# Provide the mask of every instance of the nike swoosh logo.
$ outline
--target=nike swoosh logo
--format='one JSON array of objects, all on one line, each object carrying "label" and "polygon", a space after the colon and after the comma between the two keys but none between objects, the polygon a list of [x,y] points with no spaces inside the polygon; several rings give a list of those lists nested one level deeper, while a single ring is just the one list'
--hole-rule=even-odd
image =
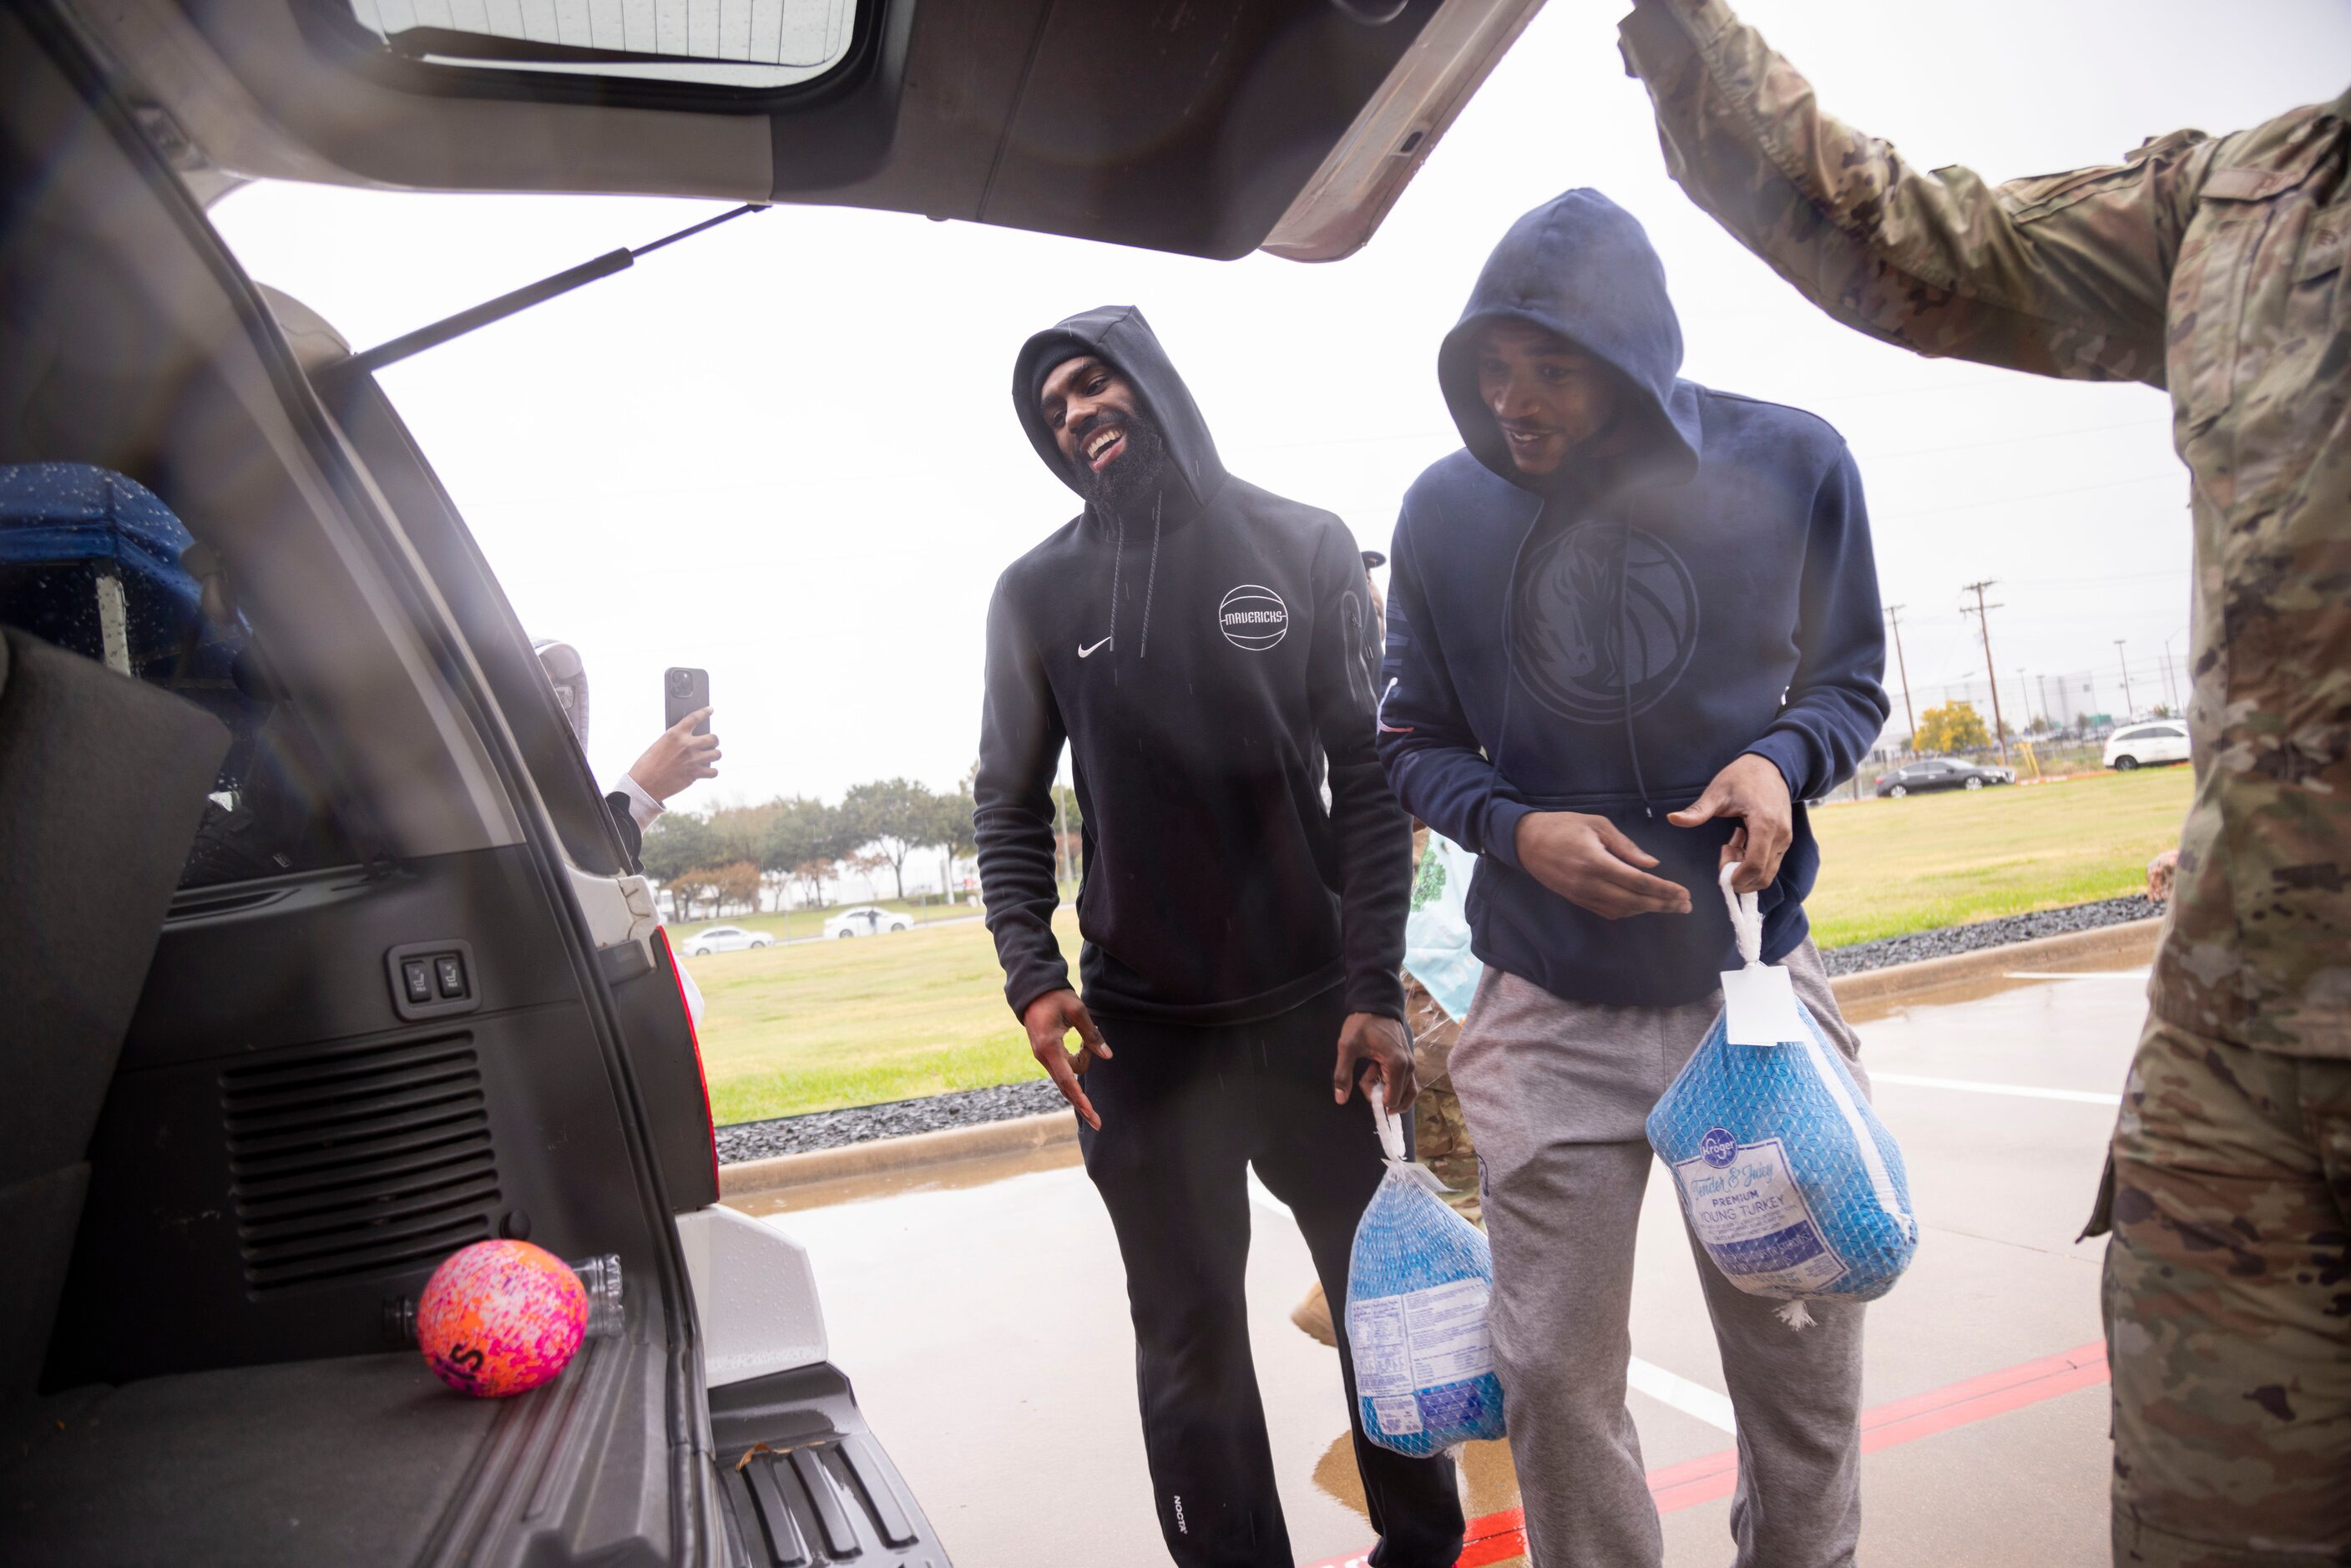
[{"label": "nike swoosh logo", "polygon": [[1098,651],[1112,641],[1111,637],[1105,637],[1090,647],[1081,645],[1078,650],[1078,657],[1082,660]]}]

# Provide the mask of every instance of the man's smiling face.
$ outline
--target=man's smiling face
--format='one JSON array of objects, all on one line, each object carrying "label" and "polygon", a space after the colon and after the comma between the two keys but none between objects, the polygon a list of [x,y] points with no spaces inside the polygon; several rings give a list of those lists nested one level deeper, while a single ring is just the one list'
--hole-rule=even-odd
[{"label": "man's smiling face", "polygon": [[1562,338],[1524,322],[1500,319],[1485,324],[1471,342],[1480,401],[1496,421],[1513,462],[1520,473],[1538,476],[1554,474],[1573,452],[1612,432],[1621,403],[1618,376],[1608,365]]},{"label": "man's smiling face", "polygon": [[1124,515],[1152,501],[1158,490],[1167,452],[1164,436],[1144,411],[1134,384],[1099,357],[1083,353],[1056,366],[1045,379],[1040,393],[1040,412],[1082,493],[1113,514]]},{"label": "man's smiling face", "polygon": [[1128,438],[1137,419],[1135,391],[1130,382],[1098,357],[1081,354],[1055,367],[1048,375],[1040,392],[1040,411],[1065,458],[1081,473],[1101,476],[1128,455]]}]

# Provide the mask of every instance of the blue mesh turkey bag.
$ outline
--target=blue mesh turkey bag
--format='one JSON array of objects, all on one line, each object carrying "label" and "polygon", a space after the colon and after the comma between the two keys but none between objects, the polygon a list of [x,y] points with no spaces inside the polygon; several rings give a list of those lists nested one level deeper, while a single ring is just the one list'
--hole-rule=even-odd
[{"label": "blue mesh turkey bag", "polygon": [[[1729,888],[1735,863],[1722,873],[1745,970],[1725,975],[1726,1009],[1646,1120],[1648,1141],[1675,1176],[1677,1191],[1692,1231],[1719,1270],[1741,1291],[1791,1303],[1779,1315],[1794,1329],[1810,1324],[1805,1300],[1871,1301],[1888,1291],[1914,1257],[1918,1235],[1900,1150],[1779,967],[1760,962],[1761,920],[1752,894],[1733,895]],[[1769,1039],[1774,1043],[1735,1043],[1733,1036]]]},{"label": "blue mesh turkey bag", "polygon": [[1362,1428],[1373,1443],[1400,1454],[1425,1458],[1468,1440],[1503,1436],[1503,1394],[1494,1371],[1487,1313],[1492,1281],[1491,1256],[1486,1236],[1441,1200],[1445,1188],[1426,1168],[1405,1160],[1401,1123],[1386,1113],[1378,1085],[1370,1092],[1386,1157],[1387,1171],[1359,1221],[1351,1255],[1345,1315]]}]

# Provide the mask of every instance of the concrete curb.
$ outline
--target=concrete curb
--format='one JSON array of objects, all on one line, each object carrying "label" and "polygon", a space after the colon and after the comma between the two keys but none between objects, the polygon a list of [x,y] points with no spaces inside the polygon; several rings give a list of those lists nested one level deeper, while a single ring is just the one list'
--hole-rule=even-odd
[{"label": "concrete curb", "polygon": [[722,1199],[844,1177],[881,1174],[924,1166],[1020,1153],[1075,1140],[1076,1124],[1074,1114],[1064,1111],[871,1141],[844,1146],[723,1166],[720,1172]]},{"label": "concrete curb", "polygon": [[2162,920],[2152,918],[2044,937],[1834,977],[1831,984],[1841,1006],[1881,1005],[1948,987],[1995,978],[2015,970],[2105,962],[2144,964],[2151,959]]},{"label": "concrete curb", "polygon": [[[721,1170],[721,1198],[743,1197],[850,1176],[868,1176],[953,1162],[1028,1152],[1076,1140],[1075,1116],[1062,1111],[724,1166]],[[2150,919],[2025,941],[1834,977],[1831,985],[1842,1006],[1884,1005],[1947,988],[1999,977],[2013,970],[2107,962],[2139,964],[2150,959],[2161,921]]]}]

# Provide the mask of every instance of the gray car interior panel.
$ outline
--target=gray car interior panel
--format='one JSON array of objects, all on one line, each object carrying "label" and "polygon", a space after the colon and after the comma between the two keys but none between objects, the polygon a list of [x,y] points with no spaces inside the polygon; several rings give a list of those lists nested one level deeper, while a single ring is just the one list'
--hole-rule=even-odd
[{"label": "gray car interior panel", "polygon": [[481,744],[408,626],[409,615],[347,507],[366,498],[339,497],[287,408],[292,367],[274,375],[225,285],[70,89],[27,47],[0,54],[0,167],[10,200],[0,252],[0,464],[68,460],[119,471],[162,497],[217,555],[246,615],[268,624],[274,672],[311,726],[350,800],[364,801],[389,849],[425,854],[517,841],[520,828]]},{"label": "gray car interior panel", "polygon": [[[1439,0],[1382,8],[1315,0],[1148,0],[1082,6],[1056,0],[865,0],[858,49],[829,78],[776,93],[431,66],[354,46],[348,0],[126,0],[86,9],[90,26],[137,65],[193,158],[228,172],[411,188],[639,193],[871,206],[1229,259],[1260,246],[1384,95],[1403,136],[1364,155],[1412,168],[1491,60],[1473,48],[1460,71],[1414,71]],[[1354,175],[1344,196],[1384,212],[1401,182]],[[1451,56],[1475,20],[1443,30],[1436,46]]]},{"label": "gray car interior panel", "polygon": [[450,1396],[413,1353],[384,1353],[149,1378],[120,1387],[87,1386],[0,1410],[0,1563],[144,1568],[159,1562],[318,1568],[318,1564],[469,1564],[497,1561],[623,1568],[673,1562],[656,1434],[643,1414],[660,1402],[659,1351],[640,1343],[590,1341],[563,1379],[535,1398],[477,1402]]},{"label": "gray car interior panel", "polygon": [[0,1233],[32,1243],[22,1252],[14,1246],[0,1291],[0,1401],[31,1394],[65,1277],[60,1242],[72,1237],[89,1173],[85,1156],[149,959],[229,735],[202,711],[98,664],[10,630],[0,649],[0,905],[8,939],[0,945],[0,995],[9,998],[4,1061],[12,1090],[0,1103]]},{"label": "gray car interior panel", "polygon": [[[269,338],[261,307],[53,13],[0,5],[0,464],[97,465],[145,485],[225,561],[255,637],[329,757],[339,805],[381,830],[360,862],[173,890],[226,740],[215,721],[85,654],[11,637],[0,708],[0,904],[16,937],[0,961],[13,1010],[5,1051],[22,1086],[0,1116],[0,1161],[20,1158],[55,1250],[66,1206],[80,1204],[44,1355],[37,1275],[16,1252],[0,1323],[16,1357],[0,1368],[0,1563],[652,1563],[696,1558],[716,1520],[684,1274],[614,1017],[543,824],[521,835],[519,760],[482,739],[486,716],[428,587],[385,566],[404,543],[367,497],[296,368]],[[417,1292],[438,1258],[473,1237],[522,1233],[561,1256],[620,1255],[628,1322],[542,1390],[491,1404],[444,1391],[388,1335],[386,1307]],[[395,998],[401,951],[461,958],[460,1008],[404,1018]],[[74,711],[18,736],[57,672]]]},{"label": "gray car interior panel", "polygon": [[[371,377],[323,377],[328,405],[374,475],[435,580],[494,693],[549,815],[575,864],[607,874],[625,869],[601,795],[523,627],[473,537],[386,397]],[[671,963],[644,967],[642,945],[632,944],[606,952],[606,977],[622,1027],[672,1208],[684,1213],[718,1200],[716,1166],[702,1068]]]}]

